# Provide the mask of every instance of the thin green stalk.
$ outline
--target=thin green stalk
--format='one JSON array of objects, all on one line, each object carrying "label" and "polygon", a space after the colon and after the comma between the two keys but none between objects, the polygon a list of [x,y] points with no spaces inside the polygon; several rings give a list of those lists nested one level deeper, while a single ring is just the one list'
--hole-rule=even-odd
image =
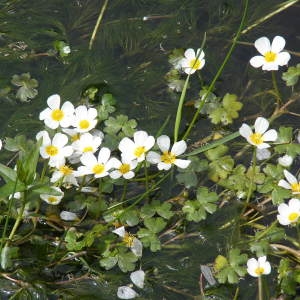
[{"label": "thin green stalk", "polygon": [[[4,242],[5,239],[8,226],[8,222],[11,214],[11,210],[15,199],[14,196],[12,196],[10,200],[9,201],[8,208],[8,212],[6,217],[3,231],[1,239],[0,254],[1,254],[3,248]],[[14,195],[18,181],[18,178],[16,178],[16,179],[12,195],[13,195]]]},{"label": "thin green stalk", "polygon": [[128,181],[126,180],[123,186],[123,190],[121,198],[121,200],[119,201],[123,202],[126,196],[127,191]]},{"label": "thin green stalk", "polygon": [[184,101],[188,84],[190,76],[190,74],[188,74],[187,78],[186,78],[182,92],[180,98],[177,110],[175,123],[174,130],[174,142],[177,142],[178,138],[179,129],[181,121],[182,111]]},{"label": "thin green stalk", "polygon": [[145,179],[145,183],[146,191],[148,191],[149,187],[149,180],[148,175],[147,162],[145,158],[144,163],[144,169]]},{"label": "thin green stalk", "polygon": [[276,95],[277,104],[278,108],[282,102],[280,91],[279,91],[277,83],[275,71],[271,71],[272,75],[272,82],[274,90]]},{"label": "thin green stalk", "polygon": [[105,1],[102,7],[100,12],[95,26],[89,43],[89,50],[91,50],[96,36],[98,30],[103,17],[105,11],[108,3],[108,0],[105,0]]},{"label": "thin green stalk", "polygon": [[259,276],[258,279],[258,298],[259,300],[263,300],[263,295],[262,280],[262,276]]},{"label": "thin green stalk", "polygon": [[185,140],[189,136],[190,132],[194,125],[203,106],[208,96],[212,91],[214,87],[216,82],[222,73],[224,68],[228,61],[237,43],[237,41],[240,35],[245,22],[245,20],[248,8],[248,1],[250,0],[245,0],[245,7],[244,9],[242,18],[236,35],[233,40],[233,42],[229,50],[226,55],[222,64],[218,70],[209,87],[208,88],[207,93],[205,94],[203,99],[193,117],[193,118],[182,139]]}]

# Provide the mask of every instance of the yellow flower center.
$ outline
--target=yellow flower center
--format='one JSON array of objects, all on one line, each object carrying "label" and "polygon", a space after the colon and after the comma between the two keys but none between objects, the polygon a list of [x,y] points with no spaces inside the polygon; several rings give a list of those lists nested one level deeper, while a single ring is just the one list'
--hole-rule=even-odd
[{"label": "yellow flower center", "polygon": [[104,172],[105,168],[106,167],[102,164],[98,164],[94,166],[92,170],[94,174],[100,174]]},{"label": "yellow flower center", "polygon": [[59,169],[62,174],[63,172],[64,177],[65,176],[72,174],[73,170],[72,168],[65,165],[63,167],[62,165]]},{"label": "yellow flower center", "polygon": [[193,70],[197,70],[200,69],[201,65],[201,61],[198,59],[193,59],[191,60],[190,60],[189,64],[190,68],[195,69]]},{"label": "yellow flower center", "polygon": [[266,61],[269,62],[274,62],[276,60],[277,54],[271,51],[269,51],[265,53],[264,56]]},{"label": "yellow flower center", "polygon": [[262,135],[263,134],[257,133],[252,133],[254,134],[250,135],[249,139],[250,137],[250,140],[254,143],[252,144],[258,145],[262,144],[264,141]]},{"label": "yellow flower center", "polygon": [[84,152],[92,152],[93,151],[93,147],[92,146],[88,146],[84,148],[83,151]]},{"label": "yellow flower center", "polygon": [[263,274],[264,272],[264,268],[262,267],[257,267],[254,272],[259,276]]},{"label": "yellow flower center", "polygon": [[45,148],[46,153],[50,156],[56,156],[58,153],[59,152],[57,147],[53,146],[54,145],[50,145]]},{"label": "yellow flower center", "polygon": [[134,236],[126,232],[124,238],[123,236],[123,241],[126,245],[127,247],[131,247],[133,244],[133,242],[135,238]]},{"label": "yellow flower center", "polygon": [[80,130],[81,129],[88,129],[90,125],[90,122],[87,120],[81,120],[79,123]]},{"label": "yellow flower center", "polygon": [[128,164],[123,164],[119,167],[119,171],[123,174],[125,174],[129,172],[130,170],[130,165]]},{"label": "yellow flower center", "polygon": [[295,183],[291,184],[291,188],[292,192],[296,193],[300,193],[300,181],[299,183]]},{"label": "yellow flower center", "polygon": [[52,111],[51,115],[52,119],[56,121],[60,121],[62,120],[64,116],[64,112],[63,111],[59,109],[56,109]]},{"label": "yellow flower center", "polygon": [[299,216],[300,215],[296,212],[293,212],[289,214],[288,219],[290,222],[296,222]]},{"label": "yellow flower center", "polygon": [[48,198],[48,202],[52,203],[56,203],[57,202],[57,198],[53,196],[51,196]]},{"label": "yellow flower center", "polygon": [[139,158],[140,157],[146,152],[144,151],[146,151],[144,146],[140,146],[136,148],[134,152],[134,155]]},{"label": "yellow flower center", "polygon": [[161,155],[161,161],[167,164],[173,164],[176,159],[176,157],[172,152],[166,151]]}]

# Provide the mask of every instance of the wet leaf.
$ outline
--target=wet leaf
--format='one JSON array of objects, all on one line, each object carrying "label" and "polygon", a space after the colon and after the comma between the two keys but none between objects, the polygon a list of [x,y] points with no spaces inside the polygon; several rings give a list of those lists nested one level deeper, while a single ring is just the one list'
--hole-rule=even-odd
[{"label": "wet leaf", "polygon": [[286,85],[289,86],[294,86],[298,81],[300,74],[300,64],[295,65],[297,66],[292,66],[288,68],[287,72],[283,72],[282,77],[283,80],[286,81]]},{"label": "wet leaf", "polygon": [[28,102],[28,99],[32,99],[37,96],[38,92],[35,88],[38,87],[38,83],[36,79],[31,78],[30,73],[24,73],[20,75],[13,75],[11,82],[14,85],[20,87],[17,91],[16,96],[16,98],[20,99],[22,103],[23,102]]}]

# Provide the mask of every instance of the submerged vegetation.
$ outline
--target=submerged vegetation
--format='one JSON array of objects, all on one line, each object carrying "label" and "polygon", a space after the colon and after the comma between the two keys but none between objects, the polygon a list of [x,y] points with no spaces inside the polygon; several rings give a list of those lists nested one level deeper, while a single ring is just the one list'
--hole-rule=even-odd
[{"label": "submerged vegetation", "polygon": [[[247,1],[164,1],[103,1],[99,7],[92,1],[38,1],[34,6],[21,0],[0,4],[1,35],[0,58],[2,64],[1,89],[1,108],[0,219],[1,238],[0,249],[0,299],[163,299],[294,299],[299,291],[300,275],[300,196],[299,165],[300,145],[299,116],[299,51],[291,46],[287,30],[269,26],[267,22],[284,12],[299,8],[296,1],[269,1],[254,4]],[[18,24],[16,17],[28,20]]]}]

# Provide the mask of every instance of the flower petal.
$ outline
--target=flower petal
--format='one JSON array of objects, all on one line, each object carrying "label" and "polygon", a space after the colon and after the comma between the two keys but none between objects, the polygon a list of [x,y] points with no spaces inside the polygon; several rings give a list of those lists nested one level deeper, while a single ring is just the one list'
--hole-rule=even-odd
[{"label": "flower petal", "polygon": [[187,147],[186,142],[182,140],[183,141],[179,141],[175,143],[174,144],[171,149],[171,153],[175,154],[177,156],[183,154],[186,150]]},{"label": "flower petal", "polygon": [[263,134],[268,128],[269,127],[269,123],[268,120],[262,117],[258,117],[256,120],[254,126],[256,134],[257,133]]},{"label": "flower petal", "polygon": [[249,125],[248,125],[244,123],[244,125],[243,123],[239,130],[240,135],[247,139],[253,134],[253,132]]},{"label": "flower petal", "polygon": [[162,152],[168,151],[170,148],[170,139],[167,135],[163,135],[157,138],[157,144]]},{"label": "flower petal", "polygon": [[192,60],[190,59],[195,59],[196,55],[194,49],[190,48],[188,49],[184,52],[184,55],[187,59]]},{"label": "flower petal", "polygon": [[296,177],[288,171],[286,170],[282,171],[284,172],[285,177],[290,184],[298,183],[298,181]]},{"label": "flower petal", "polygon": [[286,43],[284,38],[280,36],[275,36],[272,42],[271,49],[272,52],[277,53],[278,53],[284,49]]},{"label": "flower petal", "polygon": [[133,283],[138,287],[142,289],[144,286],[145,272],[143,270],[140,270],[133,272],[130,274],[130,278]]},{"label": "flower petal", "polygon": [[264,57],[259,55],[260,56],[255,56],[250,59],[250,62],[251,66],[255,67],[253,68],[258,68],[264,65],[265,61]]},{"label": "flower petal", "polygon": [[158,164],[161,160],[161,156],[157,153],[153,151],[149,151],[151,152],[148,152],[146,157],[147,161],[148,161],[153,164]]},{"label": "flower petal", "polygon": [[131,288],[127,286],[121,286],[120,288],[119,286],[117,293],[117,297],[121,299],[132,299],[138,296],[138,294]]},{"label": "flower petal", "polygon": [[263,140],[266,141],[276,141],[278,136],[277,131],[273,129],[266,131],[263,135]]},{"label": "flower petal", "polygon": [[191,162],[190,160],[176,159],[174,162],[174,164],[178,167],[183,169],[187,168],[190,164]]},{"label": "flower petal", "polygon": [[55,94],[48,97],[47,102],[48,105],[52,110],[57,109],[60,107],[60,96],[57,94]]},{"label": "flower petal", "polygon": [[266,37],[262,37],[258,39],[257,39],[254,44],[255,48],[259,51],[257,52],[261,53],[263,56],[266,52],[270,51],[271,47],[269,39]]},{"label": "flower petal", "polygon": [[289,53],[287,52],[282,52],[277,54],[277,58],[276,63],[281,66],[287,65],[291,57]]}]

